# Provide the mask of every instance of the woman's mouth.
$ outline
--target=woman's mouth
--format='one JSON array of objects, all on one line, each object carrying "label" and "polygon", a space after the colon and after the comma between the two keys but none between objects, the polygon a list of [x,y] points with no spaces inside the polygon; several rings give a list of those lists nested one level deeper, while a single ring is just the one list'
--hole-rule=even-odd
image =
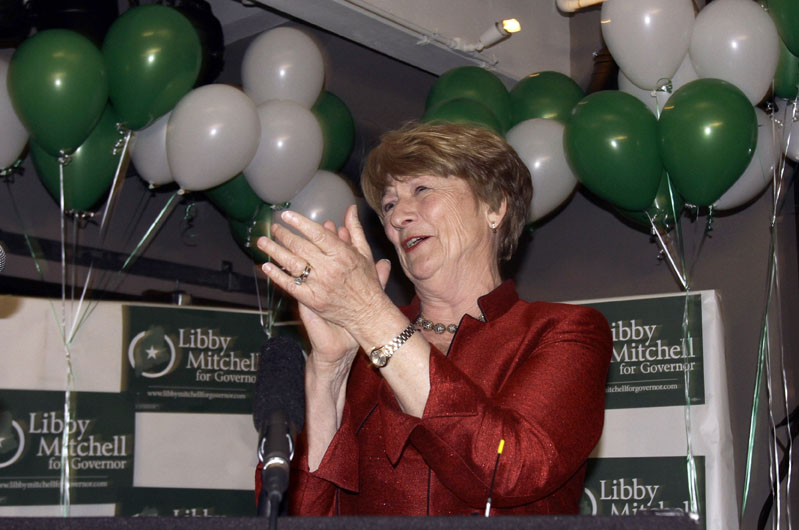
[{"label": "woman's mouth", "polygon": [[410,251],[420,244],[420,243],[428,238],[428,236],[415,236],[407,239],[403,242],[403,247],[406,251]]}]

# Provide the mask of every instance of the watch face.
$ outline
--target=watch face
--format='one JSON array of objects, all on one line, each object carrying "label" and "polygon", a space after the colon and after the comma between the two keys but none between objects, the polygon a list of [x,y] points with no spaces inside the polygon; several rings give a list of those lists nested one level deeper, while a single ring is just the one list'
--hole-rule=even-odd
[{"label": "watch face", "polygon": [[384,367],[387,363],[389,357],[384,353],[384,349],[382,347],[373,349],[370,353],[370,359],[373,365],[377,367]]}]

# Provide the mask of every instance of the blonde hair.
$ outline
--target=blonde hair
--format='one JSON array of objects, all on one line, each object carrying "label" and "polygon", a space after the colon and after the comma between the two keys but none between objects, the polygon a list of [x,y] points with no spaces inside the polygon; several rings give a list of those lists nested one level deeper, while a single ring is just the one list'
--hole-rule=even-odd
[{"label": "blonde hair", "polygon": [[428,175],[464,179],[476,197],[493,211],[499,211],[504,201],[507,206],[506,213],[497,230],[499,242],[497,260],[510,260],[527,219],[527,212],[533,193],[530,172],[513,148],[500,136],[484,127],[451,123],[423,123],[411,122],[397,130],[382,134],[380,143],[368,156],[361,177],[361,185],[367,202],[382,218],[381,201],[385,190],[392,180]]}]

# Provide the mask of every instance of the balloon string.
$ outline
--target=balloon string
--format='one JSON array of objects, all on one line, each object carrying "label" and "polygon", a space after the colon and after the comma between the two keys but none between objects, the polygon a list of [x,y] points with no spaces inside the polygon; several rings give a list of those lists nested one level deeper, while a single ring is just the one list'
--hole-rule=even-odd
[{"label": "balloon string", "polygon": [[[778,527],[782,524],[783,500],[781,492],[781,482],[779,478],[780,461],[778,432],[774,414],[774,405],[775,391],[773,387],[773,381],[772,358],[774,354],[774,349],[780,349],[780,364],[782,360],[782,351],[780,338],[781,334],[780,304],[779,259],[778,241],[775,237],[774,286],[774,292],[769,312],[773,314],[773,319],[770,314],[768,321],[769,329],[769,336],[768,349],[766,357],[766,372],[769,420],[770,446],[770,473],[772,494],[776,507],[776,520]],[[778,348],[773,348],[774,342],[771,337],[776,337]],[[784,378],[784,366],[782,366],[782,373]],[[786,416],[788,411],[786,406]]]},{"label": "balloon string", "polygon": [[[777,216],[782,207],[782,192],[784,188],[784,175],[787,156],[781,156],[778,171],[774,173],[773,200],[773,206],[771,222],[772,227],[776,225]],[[788,132],[784,140],[780,140],[780,144],[778,153],[783,153],[782,145],[789,146],[791,139],[792,123],[798,119],[797,112],[797,98],[792,103],[784,108],[783,113],[783,128],[788,127]],[[787,116],[790,108],[790,116]]]},{"label": "balloon string", "polygon": [[751,482],[751,477],[754,449],[755,435],[757,430],[759,402],[762,389],[761,388],[768,337],[768,308],[771,298],[775,270],[774,259],[774,234],[772,230],[770,237],[769,262],[767,272],[766,305],[761,321],[761,334],[759,340],[755,381],[750,419],[750,423],[743,489],[741,516],[745,513]]},{"label": "balloon string", "polygon": [[700,255],[704,247],[705,242],[710,236],[710,234],[713,229],[713,217],[714,209],[710,205],[706,220],[706,224],[701,237],[690,266],[689,273],[690,277],[693,277],[693,273],[696,266],[698,264]]},{"label": "balloon string", "polygon": [[130,216],[128,220],[128,223],[123,231],[124,247],[128,246],[135,231],[135,227],[140,224],[145,212],[145,204],[148,198],[154,194],[148,189],[143,187],[143,191],[140,196],[135,210],[135,214]]},{"label": "balloon string", "polygon": [[81,311],[89,285],[90,285],[94,268],[93,257],[84,283],[84,284],[78,304],[70,331],[67,337],[67,343],[71,345],[74,339],[78,329],[79,322],[83,321],[77,317],[81,315]]},{"label": "balloon string", "polygon": [[[786,476],[785,492],[784,499],[791,499],[791,473],[793,453],[793,431],[792,423],[789,419],[791,409],[790,396],[788,389],[788,378],[786,373],[785,354],[783,342],[778,338],[782,336],[782,320],[780,296],[781,290],[780,285],[778,239],[775,234],[774,263],[774,303],[771,307],[775,308],[774,318],[768,321],[775,324],[776,330],[773,335],[778,337],[777,344],[779,359],[779,372],[782,394],[781,404],[784,408],[786,419],[785,423],[787,432],[785,447],[782,447],[787,456],[788,468]],[[774,417],[773,405],[770,400],[769,406],[770,419],[773,441],[772,473],[774,477],[772,484],[776,489],[773,495],[776,501],[777,513],[776,519],[779,525],[782,520],[781,513],[785,510],[785,517],[789,530],[792,526],[791,502],[783,502],[783,496],[780,491],[781,487],[780,471],[779,440]],[[776,222],[784,202],[783,193],[787,186],[785,175],[785,162],[787,157],[783,156],[779,176],[775,172],[776,188],[772,221],[772,229],[776,235],[778,226]],[[797,98],[791,103],[791,125],[797,118]],[[786,146],[789,145],[792,128],[792,124],[786,139]],[[768,380],[771,385],[772,378],[769,373]],[[795,180],[796,172],[792,176]],[[771,348],[768,355],[771,356]]]},{"label": "balloon string", "polygon": [[[145,213],[145,203],[150,192],[145,188],[139,199],[135,209],[135,214],[129,217],[127,225],[123,231],[123,247],[127,247],[135,231],[135,227],[139,225]],[[87,276],[76,314],[81,315],[81,311],[87,290],[90,285],[94,271],[94,254],[92,254]],[[104,289],[110,280],[108,277],[110,271],[101,269],[98,273],[97,286],[99,291]],[[82,323],[83,319],[78,319],[72,328],[69,337],[71,342],[74,338],[75,334],[78,329],[78,322]]]},{"label": "balloon string", "polygon": [[64,174],[64,168],[65,162],[59,161],[59,194],[60,216],[60,234],[61,282],[61,320],[60,325],[62,336],[66,327],[66,273],[67,269],[66,260],[66,254],[65,201]]},{"label": "balloon string", "polygon": [[687,289],[687,284],[677,265],[661,232],[654,219],[648,211],[644,211],[645,214],[650,222],[652,235],[655,237],[660,247],[662,253],[665,257],[672,271],[680,283],[683,290]]},{"label": "balloon string", "polygon": [[141,251],[148,245],[163,225],[166,220],[178,204],[177,198],[180,197],[180,192],[175,192],[162,209],[137,245],[126,260],[119,273],[126,271],[130,265],[132,265],[139,256]]},{"label": "balloon string", "polygon": [[[61,317],[59,329],[64,348],[66,368],[66,384],[64,400],[64,425],[69,425],[72,414],[71,405],[71,393],[74,381],[70,349],[65,335],[67,323],[66,318],[66,290],[67,274],[66,251],[66,220],[64,176],[64,166],[70,162],[69,156],[61,152],[59,158],[59,175],[60,191],[59,196],[60,216],[61,252]],[[65,428],[62,432],[61,443],[61,468],[60,501],[63,517],[69,516],[70,508],[70,484],[71,472],[69,448],[70,430]]]},{"label": "balloon string", "polygon": [[107,220],[108,220],[121,192],[122,184],[125,178],[121,178],[122,170],[126,164],[129,144],[132,134],[131,130],[122,128],[117,123],[117,129],[123,136],[114,147],[113,154],[119,154],[119,159],[112,185],[110,190],[101,222],[100,229],[100,241],[103,242],[107,233]]},{"label": "balloon string", "polygon": [[693,357],[693,339],[691,335],[689,323],[690,319],[690,287],[687,287],[685,293],[682,324],[682,348],[683,356],[684,398],[685,402],[684,411],[684,422],[686,437],[686,469],[688,482],[690,505],[690,511],[695,514],[700,514],[699,505],[698,484],[695,457],[693,456],[692,435],[691,400],[690,373],[688,359]]},{"label": "balloon string", "polygon": [[686,266],[681,222],[677,210],[675,193],[667,172],[666,176],[669,195],[669,205],[674,221],[674,236],[676,240],[679,265],[670,252],[656,224],[650,214],[646,212],[658,241],[674,273],[680,281],[684,291],[684,300],[682,324],[682,345],[684,369],[684,424],[686,436],[686,472],[687,476],[690,511],[698,516],[700,512],[698,478],[695,458],[693,452],[692,433],[690,371],[687,364],[693,349],[693,338],[690,331],[690,311],[691,285],[689,272]]},{"label": "balloon string", "polygon": [[[183,192],[177,190],[169,199],[145,233],[126,259],[119,271],[116,271],[106,284],[99,287],[103,290],[114,279],[118,280],[111,287],[112,290],[116,290],[124,279],[123,273],[131,266],[160,230],[165,222],[178,204],[178,199]],[[80,321],[75,329],[79,329],[95,308],[99,300],[95,299],[88,306],[84,314],[80,316]]]},{"label": "balloon string", "polygon": [[[781,156],[772,174],[772,198],[773,202],[769,228],[770,234],[766,289],[766,300],[763,312],[756,367],[756,376],[753,392],[743,490],[741,514],[745,512],[750,492],[755,440],[758,421],[757,412],[759,408],[764,368],[767,381],[766,390],[768,398],[770,427],[769,460],[769,473],[772,480],[772,493],[777,506],[776,522],[780,523],[781,502],[779,472],[779,460],[777,448],[777,435],[773,417],[773,403],[772,398],[769,338],[771,334],[769,314],[772,307],[780,307],[772,301],[778,297],[777,219],[782,207],[785,178],[785,157]],[[780,343],[780,373],[783,390],[783,402],[787,416],[790,410],[787,389],[787,379],[784,362],[784,352]],[[792,432],[788,424],[788,457],[792,458]],[[781,154],[783,142],[780,134],[775,134],[775,140]],[[788,107],[783,109],[783,127],[787,125]],[[792,103],[791,121],[796,116],[796,100]],[[791,479],[789,475],[786,489],[790,492]],[[776,129],[776,120],[773,119],[772,126]],[[779,311],[774,316],[779,322]],[[789,142],[790,132],[785,143]]]},{"label": "balloon string", "polygon": [[[119,159],[112,185],[109,192],[100,226],[100,243],[104,242],[107,234],[113,209],[119,198],[124,180],[121,176],[126,162],[129,144],[132,134],[131,130],[122,128],[117,123],[117,129],[123,137],[119,139],[112,150],[113,154],[119,154]],[[71,328],[66,340],[69,345],[73,342],[79,326],[85,320],[79,317],[91,280],[94,262],[94,254],[90,259],[89,270],[86,277],[78,304],[77,311],[73,313]],[[74,290],[77,283],[76,268],[73,264],[72,292],[71,298],[74,306]],[[77,252],[77,218],[75,225],[75,236],[74,240],[75,250],[74,256]]]},{"label": "balloon string", "polygon": [[[258,303],[260,323],[262,329],[268,338],[272,338],[273,328],[275,325],[278,312],[283,300],[283,296],[278,296],[276,303],[275,300],[275,289],[270,278],[266,275],[266,296],[265,310],[261,303],[261,298],[257,270],[257,265],[254,269],[256,293]],[[266,237],[272,238],[271,228],[273,221],[273,212],[288,208],[290,204],[288,201],[280,205],[260,205],[253,215],[247,230],[245,246],[249,248],[252,244],[252,232],[254,220],[260,217],[262,208],[268,207],[265,217],[266,219]],[[267,261],[271,261],[271,257],[267,255]]]},{"label": "balloon string", "polygon": [[[62,327],[58,326],[59,320],[59,315],[52,298],[48,302],[61,339],[65,349],[66,369],[66,386],[64,408],[65,421],[69,421],[72,415],[72,403],[71,394],[74,384],[74,376],[71,363],[71,353],[65,339]],[[61,450],[60,505],[64,516],[69,516],[69,495],[70,465],[68,456],[69,440],[69,429],[62,430]],[[6,182],[13,209],[33,262],[36,271],[41,281],[45,281],[44,271],[40,262],[32,240],[26,229],[21,213],[16,202],[10,182]]]},{"label": "balloon string", "polygon": [[[33,243],[31,237],[28,233],[20,211],[16,202],[10,182],[6,181],[8,192],[11,199],[12,208],[14,212],[22,234],[26,243],[26,246],[33,262],[37,274],[42,282],[46,281],[43,269]],[[56,325],[59,320],[58,312],[52,299],[48,300]],[[61,333],[61,328],[59,331],[62,341],[65,339]]]}]

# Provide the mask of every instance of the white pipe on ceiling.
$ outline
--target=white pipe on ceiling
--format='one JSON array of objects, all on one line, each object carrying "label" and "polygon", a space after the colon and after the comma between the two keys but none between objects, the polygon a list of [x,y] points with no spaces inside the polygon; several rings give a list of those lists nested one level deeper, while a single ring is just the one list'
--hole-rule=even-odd
[{"label": "white pipe on ceiling", "polygon": [[559,10],[570,13],[582,8],[598,4],[603,2],[606,0],[556,0],[556,4]]}]

